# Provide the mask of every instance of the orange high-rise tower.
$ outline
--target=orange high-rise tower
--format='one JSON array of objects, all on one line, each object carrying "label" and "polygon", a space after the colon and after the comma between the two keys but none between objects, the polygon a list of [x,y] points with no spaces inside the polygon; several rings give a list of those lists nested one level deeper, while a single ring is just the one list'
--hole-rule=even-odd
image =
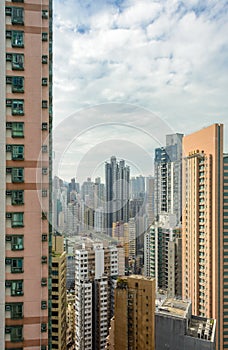
[{"label": "orange high-rise tower", "polygon": [[183,227],[182,239],[183,245],[182,260],[183,264],[182,287],[183,298],[192,300],[192,313],[196,315],[215,318],[217,322],[216,348],[220,350],[228,348],[228,313],[228,273],[228,245],[226,244],[228,233],[228,227],[226,223],[228,220],[228,207],[226,203],[228,202],[228,193],[224,190],[228,187],[223,184],[228,183],[228,169],[224,162],[223,147],[223,125],[219,124],[215,124],[183,138],[183,213],[182,217]]}]

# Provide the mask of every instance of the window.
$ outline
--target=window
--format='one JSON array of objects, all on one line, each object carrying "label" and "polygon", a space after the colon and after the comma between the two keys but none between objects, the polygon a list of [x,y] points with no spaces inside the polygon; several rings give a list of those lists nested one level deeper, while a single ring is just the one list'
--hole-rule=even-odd
[{"label": "window", "polygon": [[15,70],[23,70],[24,68],[24,56],[23,54],[19,54],[15,53],[16,54],[12,54],[12,69]]},{"label": "window", "polygon": [[47,241],[47,234],[42,234],[42,240],[43,242]]},{"label": "window", "polygon": [[12,215],[11,224],[12,228],[22,227],[24,226],[24,222],[23,217],[24,219],[24,213],[22,212],[16,212],[12,213]]},{"label": "window", "polygon": [[23,295],[23,280],[13,280],[15,281],[11,281],[11,296],[19,296]]},{"label": "window", "polygon": [[24,45],[24,32],[22,31],[12,31],[11,40],[12,47],[22,47],[23,49]]},{"label": "window", "polygon": [[10,337],[12,342],[16,342],[23,341],[23,326],[11,326],[11,330]]},{"label": "window", "polygon": [[5,309],[6,311],[10,311],[11,313],[11,319],[22,319],[23,317],[23,303],[8,303],[7,305],[6,303]]},{"label": "window", "polygon": [[48,10],[42,10],[42,18],[44,19],[48,19]]},{"label": "window", "polygon": [[42,197],[47,197],[48,193],[46,189],[43,189],[42,192]]},{"label": "window", "polygon": [[13,100],[12,103],[12,115],[24,115],[24,100]]},{"label": "window", "polygon": [[47,309],[47,301],[43,300],[41,302],[41,309]]},{"label": "window", "polygon": [[16,76],[12,77],[12,92],[15,93],[20,92],[18,93],[23,93],[24,91],[24,77],[19,76]]},{"label": "window", "polygon": [[12,31],[10,30],[6,30],[6,39],[11,39],[12,37]]},{"label": "window", "polygon": [[11,16],[12,24],[19,24],[23,25],[24,23],[24,9],[19,7],[12,7]]},{"label": "window", "polygon": [[6,16],[11,16],[12,12],[12,8],[11,7],[7,7],[6,6],[5,11]]},{"label": "window", "polygon": [[47,263],[47,256],[42,256],[41,261],[43,263]]},{"label": "window", "polygon": [[23,258],[11,258],[11,273],[23,273],[24,269],[23,271]]},{"label": "window", "polygon": [[47,330],[47,325],[44,323],[42,323],[41,326],[41,332],[46,332]]},{"label": "window", "polygon": [[15,183],[20,183],[24,182],[24,168],[12,168],[12,182]]},{"label": "window", "polygon": [[11,204],[14,205],[20,205],[24,204],[24,191],[22,190],[13,190],[12,193],[11,200]]},{"label": "window", "polygon": [[48,84],[48,79],[46,78],[42,78],[42,86],[47,86]]},{"label": "window", "polygon": [[48,123],[42,123],[42,130],[48,130]]},{"label": "window", "polygon": [[47,286],[47,278],[42,278],[41,281],[41,285],[42,287]]},{"label": "window", "polygon": [[22,122],[12,122],[12,135],[13,139],[15,137],[16,139],[16,137],[20,138],[24,137],[24,123]]},{"label": "window", "polygon": [[43,145],[42,148],[42,153],[47,153],[48,149],[47,150],[47,145]]},{"label": "window", "polygon": [[42,212],[42,217],[41,215],[42,220],[46,220],[47,218],[47,212]]},{"label": "window", "polygon": [[18,250],[23,250],[24,248],[24,236],[22,235],[12,235],[11,238],[11,248],[13,251]]},{"label": "window", "polygon": [[[11,92],[16,92],[23,93],[24,91],[24,77],[18,76],[6,76],[6,84],[11,84],[12,86]],[[7,101],[7,105],[9,106],[13,105],[12,104],[11,100]]]},{"label": "window", "polygon": [[48,101],[46,100],[42,100],[42,108],[48,108]]},{"label": "window", "polygon": [[42,55],[42,64],[47,64],[48,62],[48,56],[46,55]]},{"label": "window", "polygon": [[12,145],[12,160],[24,160],[24,146],[22,145]]},{"label": "window", "polygon": [[47,32],[43,32],[42,35],[42,41],[47,41],[48,39],[48,33]]}]

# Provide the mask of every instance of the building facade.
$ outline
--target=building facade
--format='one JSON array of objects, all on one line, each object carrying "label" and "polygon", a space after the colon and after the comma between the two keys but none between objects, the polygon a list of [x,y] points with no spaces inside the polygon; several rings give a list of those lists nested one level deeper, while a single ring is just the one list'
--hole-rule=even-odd
[{"label": "building facade", "polygon": [[93,243],[95,244],[85,245],[80,248],[76,249],[75,256],[76,271],[75,278],[75,346],[76,350],[81,350],[104,349],[108,332],[110,320],[113,313],[113,302],[112,297],[115,284],[113,281],[118,274],[118,248],[114,246],[104,247],[102,243]]},{"label": "building facade", "polygon": [[66,253],[64,250],[64,244],[63,237],[54,235],[52,239],[52,313],[51,317],[52,327],[52,349],[66,350],[66,345],[67,339],[66,340],[67,321],[66,319],[67,313],[66,274]]},{"label": "building facade", "polygon": [[183,134],[178,134],[166,135],[166,147],[157,148],[155,151],[154,174],[155,182],[154,203],[155,208],[155,219],[157,221],[158,215],[167,213],[176,215],[177,225],[181,221],[182,209],[182,195],[181,197],[182,189],[182,142]]},{"label": "building facade", "polygon": [[44,0],[18,1],[14,0],[10,2],[1,1],[0,8],[0,52],[1,66],[0,70],[1,82],[0,92],[1,130],[1,157],[0,161],[1,173],[1,217],[0,308],[0,349],[16,348],[21,349],[47,349],[51,342],[48,332],[51,328],[50,319],[50,311],[51,285],[50,280],[51,256],[49,247],[51,247],[51,237],[49,221],[51,213],[50,206],[52,170],[51,164],[52,144],[50,135],[52,128],[52,1]]},{"label": "building facade", "polygon": [[190,350],[216,350],[216,320],[209,318],[201,317],[192,315],[191,305],[191,301],[184,301],[180,299],[169,298],[164,300],[156,310],[155,317],[156,350],[164,350],[168,349],[183,350],[181,349]]},{"label": "building facade", "polygon": [[109,235],[113,234],[112,233],[112,223],[120,221],[128,222],[129,218],[129,197],[130,175],[130,168],[125,165],[125,160],[120,160],[120,162],[117,162],[116,157],[112,156],[110,162],[111,163],[106,162],[105,167],[105,175],[106,197],[106,230]]},{"label": "building facade", "polygon": [[183,270],[182,279],[182,288],[183,298],[191,299],[193,314],[209,318],[215,318],[217,322],[216,349],[223,349],[228,348],[228,336],[227,331],[228,323],[228,319],[226,315],[228,300],[226,296],[228,289],[226,274],[227,249],[226,241],[227,229],[227,192],[225,183],[227,183],[227,170],[226,157],[223,159],[223,125],[219,124],[215,124],[192,134],[184,137],[183,142],[183,153],[184,157],[183,166],[183,199],[182,266]]},{"label": "building facade", "polygon": [[[137,275],[132,275],[128,277],[120,277],[117,281],[117,286],[115,290],[115,303],[114,324],[111,326],[114,327],[114,336],[108,340],[109,344],[107,348],[111,349],[126,350],[126,349],[139,350],[155,350],[155,280]],[[114,341],[114,345],[110,343]]]},{"label": "building facade", "polygon": [[160,289],[166,292],[170,296],[181,296],[182,290],[182,275],[181,264],[182,266],[181,255],[182,244],[181,237],[181,229],[174,225],[176,221],[175,215],[159,215],[159,221],[149,227],[151,228],[146,233],[144,237],[144,275],[146,276],[155,278],[156,282],[156,290]]}]

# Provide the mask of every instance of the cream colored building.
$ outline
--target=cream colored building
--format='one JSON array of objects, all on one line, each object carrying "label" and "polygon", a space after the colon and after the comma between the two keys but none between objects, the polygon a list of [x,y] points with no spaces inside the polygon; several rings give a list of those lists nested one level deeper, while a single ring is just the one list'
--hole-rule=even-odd
[{"label": "cream colored building", "polygon": [[67,312],[66,287],[66,253],[64,250],[64,244],[62,236],[53,236],[52,241],[52,349],[66,350],[66,336],[67,324],[66,320]]},{"label": "cream colored building", "polygon": [[67,350],[74,350],[75,348],[75,305],[75,295],[71,293],[67,294],[67,329],[66,340]]}]

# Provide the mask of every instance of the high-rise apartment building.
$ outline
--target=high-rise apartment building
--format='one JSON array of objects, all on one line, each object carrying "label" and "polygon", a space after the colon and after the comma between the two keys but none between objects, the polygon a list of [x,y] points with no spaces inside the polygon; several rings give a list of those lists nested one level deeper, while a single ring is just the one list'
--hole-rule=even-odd
[{"label": "high-rise apartment building", "polygon": [[52,323],[52,349],[66,350],[66,335],[67,323],[66,319],[67,311],[66,280],[66,253],[64,250],[64,242],[62,236],[54,235],[52,239],[52,315],[51,319]]},{"label": "high-rise apartment building", "polygon": [[0,111],[1,149],[0,166],[1,170],[0,189],[1,196],[0,207],[1,222],[0,255],[0,349],[48,349],[48,330],[52,327],[48,319],[51,292],[49,280],[49,272],[51,265],[51,237],[49,225],[49,213],[51,193],[51,163],[52,145],[49,136],[52,126],[52,0],[13,0],[8,2],[0,1],[0,76],[1,80],[0,89]]},{"label": "high-rise apartment building", "polygon": [[154,221],[154,204],[155,182],[154,177],[150,176],[149,175],[146,179],[146,204],[147,222],[147,227],[149,227]]},{"label": "high-rise apartment building", "polygon": [[112,156],[110,162],[105,164],[105,175],[106,197],[106,230],[109,235],[113,234],[112,233],[112,223],[121,221],[128,222],[129,218],[129,192],[130,174],[130,170],[129,166],[126,166],[124,160],[120,160],[120,162],[117,162],[116,157]]},{"label": "high-rise apartment building", "polygon": [[219,124],[215,124],[187,136],[183,137],[183,153],[184,157],[183,166],[183,229],[182,238],[183,242],[182,257],[182,265],[183,271],[182,286],[183,298],[191,299],[193,314],[217,319],[216,349],[220,350],[228,348],[228,318],[227,314],[228,310],[228,266],[227,262],[228,250],[227,242],[228,232],[228,205],[227,207],[228,197],[227,187],[228,179],[228,173],[227,156],[223,156],[223,125]]},{"label": "high-rise apartment building", "polygon": [[75,278],[75,337],[76,335],[75,344],[76,350],[87,350],[98,349],[103,350],[105,347],[111,315],[114,313],[111,309],[112,305],[112,286],[114,286],[112,279],[118,275],[118,247],[112,246],[104,248],[102,243],[95,243],[92,245],[84,245],[83,247],[76,249],[75,256],[76,271]]},{"label": "high-rise apartment building", "polygon": [[182,141],[183,135],[176,133],[177,134],[166,135],[166,147],[157,148],[155,151],[154,174],[155,182],[154,205],[155,207],[155,218],[157,221],[158,215],[167,213],[176,215],[177,224],[181,221],[182,209],[182,201],[181,197],[182,185],[181,183],[182,179]]},{"label": "high-rise apartment building", "polygon": [[126,350],[126,349],[139,350],[155,350],[155,280],[137,275],[130,275],[132,276],[118,278],[115,293],[115,306],[114,319],[111,325],[110,336],[107,341],[107,349]]},{"label": "high-rise apartment building", "polygon": [[113,222],[112,235],[112,237],[116,239],[118,242],[118,244],[122,245],[124,248],[125,256],[125,260],[126,264],[128,262],[129,254],[129,225],[128,223],[118,222]]},{"label": "high-rise apartment building", "polygon": [[176,215],[160,215],[159,217],[160,221],[150,226],[150,228],[146,233],[144,237],[144,275],[147,276],[154,277],[156,281],[156,289],[161,289],[167,292],[169,296],[180,296],[182,287],[181,280],[181,267],[182,263],[181,258],[181,250],[182,246],[181,241],[181,229],[177,227],[173,228],[176,221]]}]

